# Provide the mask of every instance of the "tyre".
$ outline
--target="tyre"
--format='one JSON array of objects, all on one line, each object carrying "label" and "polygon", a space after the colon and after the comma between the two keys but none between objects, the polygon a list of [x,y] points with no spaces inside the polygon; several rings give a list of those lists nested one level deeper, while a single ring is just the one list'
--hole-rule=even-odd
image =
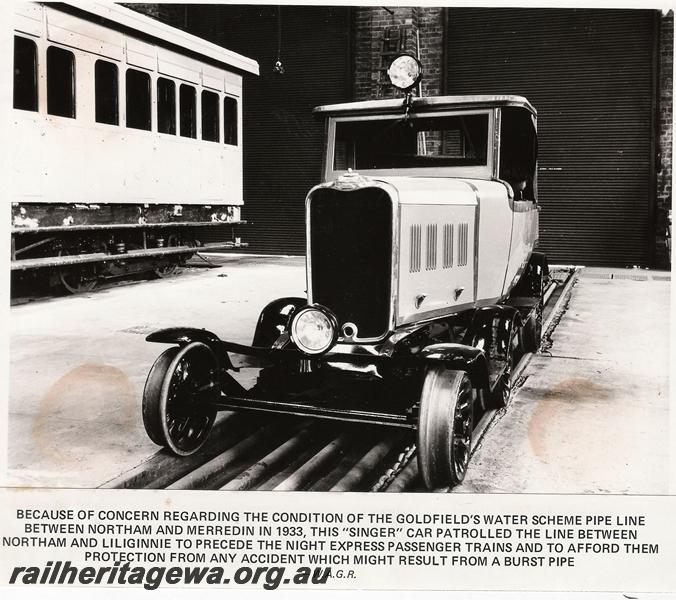
[{"label": "tyre", "polygon": [[420,399],[420,413],[417,432],[417,448],[419,471],[427,488],[432,489],[452,486],[462,481],[466,472],[470,455],[473,425],[473,410],[474,394],[467,372],[448,369],[442,365],[433,365],[426,368]]},{"label": "tyre", "polygon": [[144,426],[150,439],[158,445],[163,446],[180,456],[188,456],[198,451],[206,441],[215,421],[216,411],[210,401],[216,399],[220,393],[218,382],[218,362],[212,350],[201,342],[193,342],[182,347],[173,347],[166,350],[160,355],[151,368],[143,391],[142,410]]}]

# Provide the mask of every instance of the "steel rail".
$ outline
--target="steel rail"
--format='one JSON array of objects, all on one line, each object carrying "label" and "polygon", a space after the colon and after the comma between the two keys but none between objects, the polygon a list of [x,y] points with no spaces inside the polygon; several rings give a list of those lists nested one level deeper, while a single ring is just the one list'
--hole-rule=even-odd
[{"label": "steel rail", "polygon": [[[102,486],[109,488],[143,488],[246,490],[286,490],[383,491],[389,492],[420,491],[424,490],[418,471],[413,430],[392,424],[371,425],[366,422],[354,423],[276,414],[272,416],[268,410],[244,411],[222,412],[208,442],[195,456],[177,457],[163,449],[143,463]],[[567,299],[577,276],[577,270],[562,270],[560,280],[546,289],[543,333],[551,328]],[[479,448],[486,434],[505,411],[487,411],[482,415],[473,432],[472,454]],[[517,384],[533,355],[525,354],[514,368],[511,377],[512,384]],[[380,415],[361,410],[360,421],[365,414],[380,420]]]}]

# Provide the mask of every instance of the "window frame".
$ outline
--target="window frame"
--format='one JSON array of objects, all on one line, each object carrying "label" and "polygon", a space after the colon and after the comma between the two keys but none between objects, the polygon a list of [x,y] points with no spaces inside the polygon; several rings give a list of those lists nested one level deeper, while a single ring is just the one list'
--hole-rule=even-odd
[{"label": "window frame", "polygon": [[[12,67],[13,74],[12,83],[12,108],[16,110],[20,110],[28,112],[39,112],[40,101],[39,80],[39,71],[40,67],[39,48],[35,39],[22,35],[18,35],[14,32],[13,58]],[[21,40],[32,44],[33,54],[33,72],[34,108],[16,107],[16,83],[17,79],[16,74],[16,40]]]},{"label": "window frame", "polygon": [[[226,93],[222,97],[221,104],[223,108],[223,116],[221,129],[223,134],[223,145],[234,148],[240,147],[240,141],[241,137],[240,130],[240,98]],[[235,143],[228,142],[225,128],[227,123],[226,118],[226,111],[225,106],[227,101],[231,101],[235,107],[235,117],[234,121],[235,125]]]},{"label": "window frame", "polygon": [[[200,140],[215,143],[221,143],[221,118],[220,116],[221,110],[220,106],[221,102],[221,94],[216,91],[202,87],[200,95],[201,111],[200,119],[201,125],[201,131]],[[215,97],[215,126],[212,128],[215,133],[215,139],[205,138],[205,95],[210,95]]]},{"label": "window frame", "polygon": [[[393,176],[397,175],[419,177],[466,177],[489,180],[494,179],[494,167],[496,162],[495,133],[496,111],[492,108],[478,109],[427,111],[413,114],[409,118],[429,118],[450,116],[483,115],[488,115],[487,164],[478,166],[407,167],[384,169],[359,169],[360,174],[376,176]],[[346,171],[334,169],[335,154],[336,124],[340,122],[353,121],[394,120],[404,117],[399,113],[388,113],[379,115],[362,115],[328,116],[327,139],[324,170],[324,181],[330,181],[342,175]]]},{"label": "window frame", "polygon": [[[185,82],[181,82],[179,85],[178,104],[178,136],[185,139],[191,139],[201,141],[198,137],[198,120],[199,122],[197,111],[198,104],[197,99],[197,85]],[[184,88],[193,90],[192,100],[193,116],[191,123],[192,129],[191,134],[183,134],[183,104],[182,91]]]},{"label": "window frame", "polygon": [[[136,67],[132,67],[127,64],[125,72],[125,115],[124,124],[125,128],[137,131],[144,131],[153,132],[153,98],[152,87],[153,73]],[[140,73],[147,76],[148,86],[148,104],[147,119],[148,127],[136,127],[129,124],[130,105],[129,101],[130,97],[129,92],[128,76],[130,72]]]},{"label": "window frame", "polygon": [[[104,58],[96,57],[94,61],[94,84],[93,88],[94,94],[94,122],[98,125],[106,125],[119,127],[121,123],[120,96],[120,68],[117,62]],[[115,100],[115,122],[103,121],[98,119],[99,101],[97,82],[97,68],[100,63],[114,67],[115,73],[115,92],[114,96]],[[125,113],[125,123],[126,121],[126,111]],[[126,80],[125,82],[125,90],[126,88]]]},{"label": "window frame", "polygon": [[[156,133],[163,135],[168,135],[174,137],[178,137],[178,98],[176,90],[177,88],[177,81],[158,73],[155,81],[156,107],[155,113],[156,117]],[[160,92],[159,88],[161,79],[171,84],[173,93],[173,97],[170,106],[172,106],[172,127],[173,131],[161,131],[160,128],[161,121],[160,116]]]},{"label": "window frame", "polygon": [[[48,43],[46,47],[45,56],[46,101],[46,112],[48,116],[66,118],[76,120],[78,115],[77,106],[77,64],[76,55],[73,51],[56,44]],[[71,84],[70,99],[72,106],[72,110],[70,115],[55,113],[50,111],[50,50],[54,49],[65,54],[69,54],[71,58]]]}]

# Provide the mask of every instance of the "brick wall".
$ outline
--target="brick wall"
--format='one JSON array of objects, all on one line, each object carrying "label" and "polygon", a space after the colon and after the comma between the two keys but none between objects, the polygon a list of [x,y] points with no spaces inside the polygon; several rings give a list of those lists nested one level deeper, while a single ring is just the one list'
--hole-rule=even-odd
[{"label": "brick wall", "polygon": [[672,168],[673,120],[673,30],[674,20],[673,10],[661,18],[659,60],[660,95],[659,100],[659,156],[657,178],[656,244],[656,266],[665,267],[669,265],[669,258],[666,246],[667,216],[672,204]]},{"label": "brick wall", "polygon": [[418,8],[420,45],[420,59],[423,65],[424,77],[422,81],[422,96],[436,96],[445,94],[444,86],[445,74],[444,54],[443,50],[445,42],[444,35],[444,9],[437,7]]},{"label": "brick wall", "polygon": [[421,86],[423,95],[438,95],[442,93],[443,71],[443,9],[434,7],[417,8],[413,7],[360,7],[355,10],[355,56],[354,95],[356,100],[361,100],[401,96],[399,92],[390,85],[383,68],[387,63],[387,57],[383,58],[383,51],[387,49],[386,36],[399,27],[402,39],[399,49],[419,57],[423,66],[424,75]]}]

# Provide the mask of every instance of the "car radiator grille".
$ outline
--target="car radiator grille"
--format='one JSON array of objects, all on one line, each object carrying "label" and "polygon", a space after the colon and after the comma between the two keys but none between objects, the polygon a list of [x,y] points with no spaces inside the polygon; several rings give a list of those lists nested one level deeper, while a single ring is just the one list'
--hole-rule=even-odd
[{"label": "car radiator grille", "polygon": [[363,188],[351,191],[324,189],[316,190],[310,199],[309,208],[311,268],[311,297],[314,302],[324,305],[336,314],[340,326],[346,323],[353,323],[358,329],[357,339],[370,339],[382,337],[389,329],[391,297],[392,243],[392,202],[388,194],[380,188]]}]

